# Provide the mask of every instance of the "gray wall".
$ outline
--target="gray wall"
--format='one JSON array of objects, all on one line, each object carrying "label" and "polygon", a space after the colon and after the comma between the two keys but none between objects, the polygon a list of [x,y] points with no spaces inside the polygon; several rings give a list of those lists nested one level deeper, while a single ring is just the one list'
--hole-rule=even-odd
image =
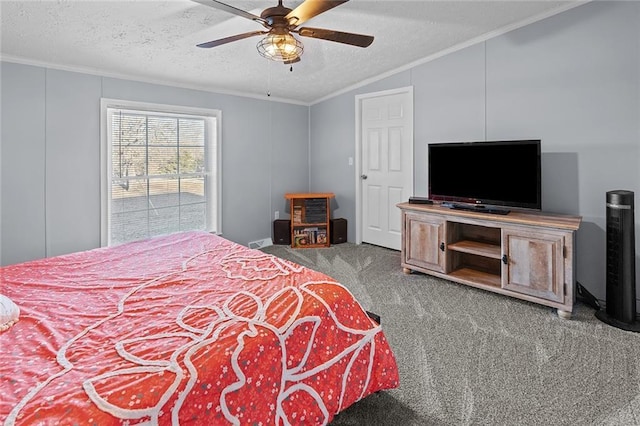
[{"label": "gray wall", "polygon": [[150,84],[12,63],[2,61],[0,70],[1,84],[1,114],[2,130],[0,142],[0,247],[1,265],[99,247],[100,241],[100,97],[147,102],[218,109],[222,110],[222,230],[225,237],[245,245],[250,241],[270,237],[274,212],[285,208],[284,192],[308,190],[308,136],[309,122],[308,107]]},{"label": "gray wall", "polygon": [[[414,183],[416,195],[427,195],[426,147],[429,142],[513,138],[541,138],[543,142],[543,207],[547,211],[582,215],[583,222],[577,236],[577,280],[602,301],[605,296],[605,192],[625,188],[636,192],[636,234],[640,234],[640,29],[640,4],[636,2],[594,2],[413,68],[312,106],[306,107],[48,69],[5,62],[1,63],[0,216],[0,262],[4,265],[30,259],[98,247],[100,234],[99,141],[99,97],[221,109],[223,134],[222,161],[223,233],[229,239],[242,243],[270,236],[274,210],[288,218],[284,192],[310,191],[334,191],[333,216],[347,218],[350,242],[355,240],[355,169],[347,160],[355,155],[355,95],[413,85],[415,106]],[[636,257],[640,256],[640,237],[636,237]]]},{"label": "gray wall", "polygon": [[[633,190],[636,195],[635,225],[636,235],[640,232],[640,2],[593,2],[412,68],[380,81],[314,105],[311,109],[311,185],[313,190],[336,191],[338,207],[333,217],[345,217],[349,224],[349,241],[355,241],[355,170],[346,160],[355,155],[355,95],[409,86],[414,87],[414,195],[427,196],[427,144],[431,142],[538,138],[542,140],[543,160],[543,209],[550,212],[576,214],[584,218],[577,235],[577,280],[600,300],[605,300],[605,193],[617,189]],[[636,258],[640,258],[640,238],[636,236]],[[640,288],[640,268],[636,267],[637,284]]]}]

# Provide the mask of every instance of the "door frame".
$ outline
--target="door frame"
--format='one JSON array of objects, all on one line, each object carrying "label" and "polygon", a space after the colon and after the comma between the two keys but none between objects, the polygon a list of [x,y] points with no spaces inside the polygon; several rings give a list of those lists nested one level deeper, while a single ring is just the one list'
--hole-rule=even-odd
[{"label": "door frame", "polygon": [[411,145],[410,155],[412,159],[410,168],[411,178],[411,186],[410,191],[413,195],[414,187],[414,147],[415,143],[414,136],[414,106],[413,85],[400,88],[368,93],[355,96],[355,188],[356,201],[355,206],[355,218],[356,244],[362,244],[362,214],[363,212],[361,182],[360,177],[362,173],[362,136],[361,132],[362,124],[362,103],[366,100],[372,98],[407,93],[411,95],[410,115],[411,119],[411,138],[413,142]]}]

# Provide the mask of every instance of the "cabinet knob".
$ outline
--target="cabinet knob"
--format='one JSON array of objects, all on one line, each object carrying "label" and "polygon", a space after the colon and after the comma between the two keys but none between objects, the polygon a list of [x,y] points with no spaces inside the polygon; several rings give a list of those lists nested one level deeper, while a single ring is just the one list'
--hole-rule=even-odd
[{"label": "cabinet knob", "polygon": [[443,242],[441,242],[440,246],[440,250],[444,252],[445,250],[445,246]]},{"label": "cabinet knob", "polygon": [[365,180],[369,177],[365,174],[362,174],[361,177],[361,179]]},{"label": "cabinet knob", "polygon": [[502,256],[502,262],[506,265],[508,263],[508,259],[506,254]]}]

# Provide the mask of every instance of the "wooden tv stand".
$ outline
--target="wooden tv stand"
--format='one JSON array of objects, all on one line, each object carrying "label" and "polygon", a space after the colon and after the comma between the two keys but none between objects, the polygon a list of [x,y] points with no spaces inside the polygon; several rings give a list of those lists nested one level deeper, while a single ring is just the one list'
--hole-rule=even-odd
[{"label": "wooden tv stand", "polygon": [[512,210],[508,215],[501,215],[472,211],[450,209],[439,205],[399,203],[402,214],[402,232],[401,265],[405,273],[417,271],[475,287],[555,308],[561,318],[571,318],[575,299],[575,233],[581,224],[581,217],[574,216]]}]

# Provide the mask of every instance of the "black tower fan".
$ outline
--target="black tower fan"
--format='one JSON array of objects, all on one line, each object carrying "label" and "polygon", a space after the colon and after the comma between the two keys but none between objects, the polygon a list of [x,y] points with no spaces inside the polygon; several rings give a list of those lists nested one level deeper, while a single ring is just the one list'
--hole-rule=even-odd
[{"label": "black tower fan", "polygon": [[634,192],[625,190],[607,191],[606,198],[606,303],[606,311],[596,311],[596,317],[607,324],[629,331],[640,332],[640,323],[637,319],[636,306],[635,271],[634,204]]}]

